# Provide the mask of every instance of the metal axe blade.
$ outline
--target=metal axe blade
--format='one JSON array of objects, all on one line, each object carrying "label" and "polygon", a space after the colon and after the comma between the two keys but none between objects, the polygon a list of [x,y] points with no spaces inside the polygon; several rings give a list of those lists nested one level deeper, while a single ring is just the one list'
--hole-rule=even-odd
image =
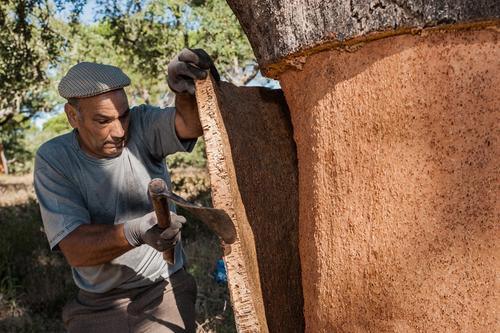
[{"label": "metal axe blade", "polygon": [[[157,188],[163,188],[163,191],[155,193],[155,196],[163,196],[189,212],[195,217],[200,220],[206,225],[227,244],[231,244],[236,241],[237,235],[235,227],[229,215],[223,210],[214,208],[199,206],[186,200],[170,191],[166,185]],[[156,178],[151,181],[151,183],[164,182],[162,179]]]}]

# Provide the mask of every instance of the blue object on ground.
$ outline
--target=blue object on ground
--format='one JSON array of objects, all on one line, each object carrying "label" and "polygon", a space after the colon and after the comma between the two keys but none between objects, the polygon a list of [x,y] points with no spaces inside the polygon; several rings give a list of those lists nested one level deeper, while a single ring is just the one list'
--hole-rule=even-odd
[{"label": "blue object on ground", "polygon": [[227,282],[227,276],[225,267],[224,262],[225,261],[221,258],[222,259],[217,260],[215,271],[213,273],[214,278],[217,283],[222,284],[226,284]]}]

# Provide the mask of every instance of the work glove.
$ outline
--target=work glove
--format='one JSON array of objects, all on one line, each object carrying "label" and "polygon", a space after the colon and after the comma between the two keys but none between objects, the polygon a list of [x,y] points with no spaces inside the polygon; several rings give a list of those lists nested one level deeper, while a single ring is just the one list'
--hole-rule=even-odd
[{"label": "work glove", "polygon": [[162,252],[174,247],[180,239],[180,230],[186,221],[184,217],[171,212],[170,211],[171,221],[170,227],[165,229],[160,228],[157,224],[157,218],[155,212],[152,212],[141,217],[128,221],[124,223],[124,233],[126,238],[131,245],[135,247],[146,244]]},{"label": "work glove", "polygon": [[194,80],[205,79],[207,76],[207,70],[209,70],[211,74],[216,81],[220,81],[220,76],[209,55],[202,49],[191,49],[185,48],[173,59],[171,61],[168,66],[168,77],[167,82],[170,89],[176,93],[188,93],[194,96],[195,92]]}]

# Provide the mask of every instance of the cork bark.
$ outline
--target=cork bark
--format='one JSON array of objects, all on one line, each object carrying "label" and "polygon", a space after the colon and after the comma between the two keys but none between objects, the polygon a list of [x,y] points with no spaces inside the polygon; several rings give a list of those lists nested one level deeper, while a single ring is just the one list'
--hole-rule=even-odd
[{"label": "cork bark", "polygon": [[287,106],[281,90],[239,87],[223,82],[216,84],[210,79],[197,83],[196,94],[205,140],[214,207],[224,209],[230,216],[237,230],[238,240],[230,246],[230,253],[225,256],[229,286],[238,332],[303,332],[304,326],[300,262],[298,248],[298,187],[296,150]]},{"label": "cork bark", "polygon": [[435,0],[431,1],[421,0],[299,0],[227,0],[240,22],[252,46],[260,66],[269,76],[276,76],[290,66],[301,66],[302,60],[298,56],[306,55],[315,49],[321,50],[325,43],[338,45],[360,37],[366,38],[372,35],[381,35],[394,34],[416,29],[447,25],[453,26],[475,22],[500,19],[500,0]]},{"label": "cork bark", "polygon": [[498,332],[498,261],[500,230],[499,188],[500,142],[500,33],[497,28],[468,31],[448,31],[392,37],[371,42],[351,52],[333,49],[309,57],[301,70],[284,72],[280,81],[290,109],[298,155],[299,172],[300,224],[299,230],[306,332]]}]

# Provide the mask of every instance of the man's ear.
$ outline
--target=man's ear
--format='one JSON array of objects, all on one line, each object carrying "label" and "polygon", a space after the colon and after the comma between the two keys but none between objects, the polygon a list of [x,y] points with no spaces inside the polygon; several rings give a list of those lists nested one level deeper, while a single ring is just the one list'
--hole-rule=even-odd
[{"label": "man's ear", "polygon": [[78,128],[79,122],[78,124],[79,118],[78,120],[79,115],[77,114],[77,110],[71,105],[68,103],[67,102],[64,106],[64,110],[66,114],[68,121],[70,124],[72,128]]}]

